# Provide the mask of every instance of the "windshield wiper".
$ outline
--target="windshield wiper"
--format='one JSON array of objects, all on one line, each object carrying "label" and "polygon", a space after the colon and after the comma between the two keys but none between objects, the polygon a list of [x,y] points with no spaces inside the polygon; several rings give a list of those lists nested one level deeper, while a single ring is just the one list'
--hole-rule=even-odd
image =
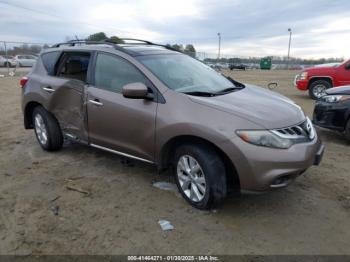
[{"label": "windshield wiper", "polygon": [[184,94],[196,96],[211,97],[218,95],[215,93],[200,91],[193,91],[191,92],[183,92]]},{"label": "windshield wiper", "polygon": [[225,76],[227,79],[237,87],[240,88],[244,88],[245,86],[245,85],[235,80],[228,76]]},{"label": "windshield wiper", "polygon": [[217,92],[215,92],[215,95],[222,95],[227,94],[241,89],[244,87],[228,87],[230,88],[226,88]]}]

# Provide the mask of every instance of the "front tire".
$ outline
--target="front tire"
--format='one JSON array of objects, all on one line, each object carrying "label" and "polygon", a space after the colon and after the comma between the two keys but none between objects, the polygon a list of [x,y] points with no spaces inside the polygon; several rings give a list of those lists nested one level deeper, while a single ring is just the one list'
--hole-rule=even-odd
[{"label": "front tire", "polygon": [[225,166],[222,160],[214,149],[208,146],[188,144],[189,145],[183,145],[178,148],[175,153],[174,169],[176,184],[181,194],[185,199],[189,203],[194,207],[200,209],[207,209],[214,208],[221,204],[226,197],[227,193],[226,176],[226,171]]},{"label": "front tire", "polygon": [[319,99],[326,94],[326,90],[332,87],[332,86],[328,81],[324,80],[317,80],[310,85],[309,90],[309,95],[312,99],[317,100]]},{"label": "front tire", "polygon": [[63,136],[58,122],[51,113],[50,113],[42,107],[38,105],[33,111],[33,116],[32,114],[33,119],[34,129],[36,137],[40,145],[44,150],[49,151],[57,151],[62,147],[63,143]]}]

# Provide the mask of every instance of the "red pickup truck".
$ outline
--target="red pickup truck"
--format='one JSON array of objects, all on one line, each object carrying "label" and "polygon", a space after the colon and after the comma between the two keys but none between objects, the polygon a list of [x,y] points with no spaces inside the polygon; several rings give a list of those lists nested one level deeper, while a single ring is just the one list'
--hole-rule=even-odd
[{"label": "red pickup truck", "polygon": [[347,85],[350,85],[350,60],[349,60],[339,65],[333,66],[318,67],[314,67],[306,69],[301,73],[296,76],[294,82],[296,87],[300,90],[304,91],[309,90],[309,96],[313,99],[318,99],[325,95],[325,90],[329,88]]}]

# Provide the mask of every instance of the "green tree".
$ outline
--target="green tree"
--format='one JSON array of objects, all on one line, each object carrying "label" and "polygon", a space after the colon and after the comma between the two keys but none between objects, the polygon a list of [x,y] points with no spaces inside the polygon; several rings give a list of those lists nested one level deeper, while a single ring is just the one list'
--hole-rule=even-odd
[{"label": "green tree", "polygon": [[103,32],[100,32],[93,34],[87,37],[87,40],[90,41],[101,41],[106,40],[108,39],[107,35]]},{"label": "green tree", "polygon": [[184,48],[182,44],[175,44],[170,47],[174,48],[174,49],[179,51],[182,52],[184,51]]},{"label": "green tree", "polygon": [[116,36],[112,36],[109,38],[109,42],[110,41],[116,44],[122,44],[125,42],[123,40]]},{"label": "green tree", "polygon": [[185,53],[193,57],[196,57],[196,51],[193,45],[191,44],[187,44],[184,50]]}]

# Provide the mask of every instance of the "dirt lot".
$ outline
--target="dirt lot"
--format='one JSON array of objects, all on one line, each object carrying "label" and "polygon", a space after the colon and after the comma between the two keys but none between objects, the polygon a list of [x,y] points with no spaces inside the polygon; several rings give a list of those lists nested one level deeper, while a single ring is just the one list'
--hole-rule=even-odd
[{"label": "dirt lot", "polygon": [[[228,199],[220,210],[208,212],[194,210],[176,193],[157,189],[152,186],[152,181],[171,181],[169,173],[157,175],[155,167],[138,162],[132,167],[122,164],[118,156],[81,145],[66,144],[62,150],[56,153],[45,153],[37,143],[32,130],[24,130],[20,106],[20,89],[18,85],[19,78],[0,78],[0,250],[0,254],[174,254],[350,254],[350,148],[341,135],[330,131],[318,130],[327,148],[321,166],[311,168],[293,184],[286,189],[258,196],[252,195]],[[309,116],[312,112],[313,103],[306,94],[298,91],[292,86],[292,79],[296,72],[278,71],[264,72],[260,71],[230,72],[236,80],[266,86],[269,81],[276,81],[280,84],[276,91],[286,95],[297,102]],[[157,223],[159,219],[167,219],[175,226],[175,230],[163,233]],[[91,193],[86,194],[68,190],[67,186],[73,185]]]}]

